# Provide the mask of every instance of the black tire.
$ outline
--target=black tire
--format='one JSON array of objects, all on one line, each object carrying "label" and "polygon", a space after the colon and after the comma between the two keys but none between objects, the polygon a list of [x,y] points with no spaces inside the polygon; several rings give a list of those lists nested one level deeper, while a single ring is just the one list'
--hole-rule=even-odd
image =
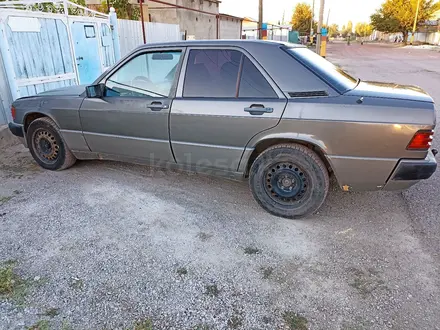
[{"label": "black tire", "polygon": [[53,120],[47,117],[43,117],[32,121],[27,130],[26,136],[29,149],[34,159],[42,168],[50,170],[63,170],[68,168],[75,164],[76,159],[64,141],[61,135],[58,127]]},{"label": "black tire", "polygon": [[257,202],[267,211],[274,215],[286,218],[294,219],[303,217],[311,214],[317,211],[321,206],[325,200],[329,189],[329,176],[325,165],[318,155],[310,149],[302,145],[296,144],[281,144],[269,148],[260,154],[251,166],[249,180],[252,193]]}]

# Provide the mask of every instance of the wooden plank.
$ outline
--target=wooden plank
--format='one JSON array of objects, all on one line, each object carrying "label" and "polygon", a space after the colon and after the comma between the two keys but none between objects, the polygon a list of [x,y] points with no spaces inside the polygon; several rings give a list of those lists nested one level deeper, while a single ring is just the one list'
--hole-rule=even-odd
[{"label": "wooden plank", "polygon": [[[34,57],[35,52],[32,48],[32,38],[30,37],[30,33],[22,32],[13,33],[15,34],[17,39],[20,39],[21,43],[21,49],[20,49],[25,62],[26,70],[27,74],[27,78],[37,77],[38,76],[36,66],[37,66]],[[20,36],[16,35],[20,33]]]},{"label": "wooden plank", "polygon": [[50,49],[48,48],[47,41],[44,45],[43,43],[41,29],[39,33],[35,33],[34,32],[35,36],[33,44],[33,48],[35,52],[34,58],[36,58],[37,70],[37,74],[40,74],[44,76],[51,75],[53,74],[53,68],[51,64]]},{"label": "wooden plank", "polygon": [[50,35],[53,35],[54,28],[55,22],[51,19],[44,19],[40,18],[39,20],[41,25],[40,40],[40,46],[43,50],[44,56],[48,58],[44,61],[46,75],[52,76],[57,74],[55,69],[54,58],[54,53],[57,53],[56,45],[54,45],[52,39],[51,41]]},{"label": "wooden plank", "polygon": [[69,73],[74,72],[73,66],[74,64],[71,54],[70,50],[70,46],[67,32],[67,28],[65,24],[60,20],[56,20],[56,28],[63,62],[64,66],[64,73]]},{"label": "wooden plank", "polygon": [[36,85],[33,85],[35,88],[37,94],[45,91],[44,84],[40,84]]},{"label": "wooden plank", "polygon": [[52,59],[54,66],[55,74],[63,74],[66,72],[62,54],[59,40],[57,27],[56,20],[52,19],[47,21],[48,31],[48,35],[50,44]]},{"label": "wooden plank", "polygon": [[20,93],[21,98],[22,97],[29,96],[27,87],[20,87],[19,89]]},{"label": "wooden plank", "polygon": [[9,27],[5,23],[5,26],[8,42],[12,60],[13,61],[14,71],[17,78],[27,78],[27,74],[25,71],[25,66],[24,59],[21,53],[20,43],[19,39],[15,40],[13,33]]}]

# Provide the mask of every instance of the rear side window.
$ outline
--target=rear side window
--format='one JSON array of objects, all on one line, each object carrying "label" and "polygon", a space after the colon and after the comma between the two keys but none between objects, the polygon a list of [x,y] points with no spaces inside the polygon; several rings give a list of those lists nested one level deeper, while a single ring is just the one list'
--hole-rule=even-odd
[{"label": "rear side window", "polygon": [[246,57],[244,57],[242,74],[241,75],[239,91],[239,97],[248,98],[246,97],[255,98],[259,97],[266,98],[276,98],[277,95],[270,85],[261,73],[250,60]]},{"label": "rear side window", "polygon": [[233,50],[222,50],[216,49],[214,50],[191,50],[189,56],[186,72],[183,94],[184,97],[235,97],[236,93],[236,87],[241,57],[241,53]]},{"label": "rear side window", "polygon": [[310,69],[314,71],[316,74],[329,83],[342,93],[346,92],[356,87],[358,80],[350,75],[346,72],[341,69],[314,52],[306,48],[287,48],[287,52],[292,55]]},{"label": "rear side window", "polygon": [[250,60],[239,51],[231,50],[212,49],[210,50],[191,50],[189,54],[183,90],[183,97],[206,97],[229,98],[243,97],[244,98],[263,98],[265,97],[274,98],[278,96],[261,73]]}]

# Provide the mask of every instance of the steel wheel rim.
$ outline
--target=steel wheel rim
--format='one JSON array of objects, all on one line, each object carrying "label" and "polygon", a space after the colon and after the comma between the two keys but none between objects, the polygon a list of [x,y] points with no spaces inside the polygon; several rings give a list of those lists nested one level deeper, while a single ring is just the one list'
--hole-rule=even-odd
[{"label": "steel wheel rim", "polygon": [[265,182],[264,186],[267,194],[269,195],[271,199],[278,203],[288,206],[300,203],[305,199],[309,192],[309,178],[304,170],[297,165],[291,162],[281,162],[270,166],[266,169],[264,178]]},{"label": "steel wheel rim", "polygon": [[52,164],[56,162],[59,156],[60,147],[57,141],[55,136],[49,131],[44,129],[38,129],[34,134],[33,145],[37,155],[42,161],[48,164]]}]

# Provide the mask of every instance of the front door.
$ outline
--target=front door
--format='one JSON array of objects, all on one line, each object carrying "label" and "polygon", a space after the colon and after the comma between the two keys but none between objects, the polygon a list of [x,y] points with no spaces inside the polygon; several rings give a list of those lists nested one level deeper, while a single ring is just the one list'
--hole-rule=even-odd
[{"label": "front door", "polygon": [[232,48],[199,48],[193,47],[187,52],[185,69],[183,69],[170,117],[170,136],[177,163],[197,169],[210,168],[231,171],[237,171],[240,160],[247,144],[253,136],[262,131],[277,125],[287,104],[287,99],[260,67],[256,61],[240,50]]},{"label": "front door", "polygon": [[86,98],[81,106],[80,114],[84,135],[91,151],[101,153],[140,159],[148,159],[156,161],[174,162],[169,142],[168,119],[172,100],[171,96],[181,58],[182,49],[162,50],[138,52],[114,70],[102,81],[106,87],[105,98]]},{"label": "front door", "polygon": [[99,37],[97,27],[95,23],[90,23],[74,21],[71,26],[72,36],[74,47],[75,55],[79,76],[80,84],[90,84],[94,82],[97,77],[101,74],[101,66],[99,52]]}]

